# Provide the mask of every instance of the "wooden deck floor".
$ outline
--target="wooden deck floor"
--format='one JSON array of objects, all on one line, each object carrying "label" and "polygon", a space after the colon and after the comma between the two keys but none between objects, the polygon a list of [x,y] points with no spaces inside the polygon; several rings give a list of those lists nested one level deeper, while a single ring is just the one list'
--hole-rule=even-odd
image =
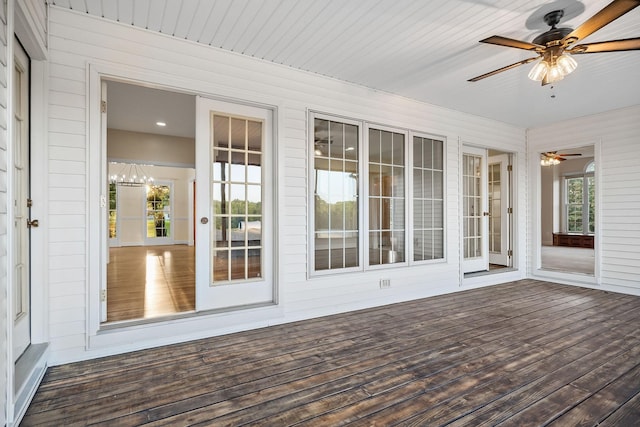
[{"label": "wooden deck floor", "polygon": [[524,281],[300,322],[50,368],[21,425],[192,425],[332,426],[349,424],[359,426],[424,425],[483,426],[589,425],[626,426],[636,425],[640,419],[640,298],[531,280]]}]

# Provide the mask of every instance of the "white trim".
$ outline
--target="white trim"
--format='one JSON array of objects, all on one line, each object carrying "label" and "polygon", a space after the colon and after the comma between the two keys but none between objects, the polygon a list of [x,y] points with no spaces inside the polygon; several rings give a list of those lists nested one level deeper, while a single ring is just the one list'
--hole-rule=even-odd
[{"label": "white trim", "polygon": [[567,283],[596,286],[602,284],[600,275],[602,258],[601,253],[601,190],[601,174],[599,170],[601,162],[601,139],[588,141],[575,141],[571,143],[562,144],[562,150],[568,150],[590,146],[594,146],[594,160],[596,167],[594,174],[595,178],[595,211],[596,221],[594,237],[594,243],[595,255],[593,276],[579,273],[552,271],[541,269],[541,248],[542,244],[541,227],[541,198],[542,194],[541,183],[541,167],[538,153],[543,152],[557,150],[559,147],[536,147],[529,159],[529,176],[532,192],[528,199],[528,203],[532,217],[532,234],[529,244],[529,251],[532,263],[530,276],[535,279],[552,280],[562,283]]},{"label": "white trim", "polygon": [[[273,141],[277,141],[277,130],[275,125],[278,121],[277,106],[265,103],[240,100],[209,93],[195,86],[195,81],[154,71],[100,61],[87,63],[86,73],[87,77],[86,135],[88,142],[86,172],[88,178],[86,221],[87,225],[85,239],[88,243],[86,259],[87,270],[85,279],[87,284],[85,349],[90,357],[120,353],[124,351],[183,341],[272,324],[272,319],[282,318],[282,310],[278,305],[278,270],[273,268],[273,305],[265,308],[240,307],[230,311],[226,309],[202,312],[186,319],[159,318],[144,326],[137,325],[140,321],[122,322],[101,330],[100,313],[100,284],[106,282],[106,270],[100,260],[106,248],[101,247],[106,237],[107,228],[102,226],[106,210],[100,207],[100,198],[103,194],[107,177],[106,145],[101,143],[100,131],[101,123],[100,102],[101,82],[106,79],[210,98],[239,105],[266,109],[271,112],[273,121],[271,130]],[[265,246],[265,250],[270,250],[274,255],[273,266],[278,265],[278,237],[275,232],[278,226],[277,218],[273,218],[269,247]],[[270,160],[274,178],[278,167],[277,156],[280,151],[273,147],[273,154]],[[278,199],[277,183],[271,187],[273,207]],[[93,166],[100,164],[103,169],[100,175],[91,172]],[[220,318],[234,320],[228,324],[216,320]],[[252,317],[259,319],[253,324]],[[100,239],[90,238],[99,235]]]},{"label": "white trim", "polygon": [[[411,130],[409,133],[409,145],[407,149],[409,152],[408,158],[409,178],[409,184],[414,184],[413,175],[414,162],[413,141],[413,137],[435,140],[442,142],[442,202],[443,246],[443,257],[429,260],[423,260],[415,261],[413,245],[409,243],[409,249],[408,260],[410,266],[417,265],[425,265],[439,263],[446,263],[448,258],[447,255],[448,250],[447,233],[447,225],[448,221],[447,208],[447,137]],[[409,204],[408,208],[409,216],[409,227],[408,225],[409,234],[407,239],[409,242],[413,239],[414,223],[413,212],[414,214],[414,204],[413,185],[408,188],[409,194]]]}]

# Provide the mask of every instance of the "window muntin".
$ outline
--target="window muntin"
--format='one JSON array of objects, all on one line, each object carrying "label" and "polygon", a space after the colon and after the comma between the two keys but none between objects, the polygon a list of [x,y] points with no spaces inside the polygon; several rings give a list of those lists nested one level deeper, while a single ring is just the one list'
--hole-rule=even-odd
[{"label": "window muntin", "polygon": [[413,261],[422,261],[444,258],[443,177],[443,141],[417,136],[413,136]]},{"label": "window muntin", "polygon": [[359,129],[356,125],[329,120],[314,118],[314,216],[315,220],[314,235],[314,265],[316,271],[355,267],[359,266],[359,211],[358,200],[359,184],[358,179]]},{"label": "window muntin", "polygon": [[[311,112],[309,121],[314,125],[309,137],[313,140],[311,163],[310,189],[312,194],[310,213],[313,219],[313,228],[310,232],[311,271],[319,274],[340,271],[365,270],[391,264],[409,264],[427,262],[444,258],[444,141],[419,135],[415,140],[420,149],[420,159],[414,161],[414,133],[393,128],[387,128]],[[358,179],[360,169],[366,173],[366,181],[362,182]],[[410,247],[406,244],[409,237],[415,244]],[[367,197],[358,197],[362,190]],[[419,224],[414,224],[417,217]]]},{"label": "window muntin", "polygon": [[146,188],[146,238],[167,237],[171,237],[171,187],[168,185],[148,185]]},{"label": "window muntin", "polygon": [[212,278],[214,284],[248,280],[262,277],[262,184],[262,143],[263,139],[262,122],[243,118],[215,114],[213,120],[213,167],[212,198],[214,219],[213,266]]},{"label": "window muntin", "polygon": [[482,256],[482,232],[481,228],[482,220],[482,179],[481,170],[483,157],[465,153],[463,156],[463,216],[463,253],[465,259],[478,257]]},{"label": "window muntin", "polygon": [[585,173],[582,175],[577,175],[565,176],[564,181],[565,205],[565,217],[566,231],[570,233],[582,233],[586,234],[595,232],[595,178],[593,172],[595,169],[595,163],[591,162],[585,166]]},{"label": "window muntin", "polygon": [[405,148],[405,134],[380,129],[370,128],[368,135],[368,156],[369,192],[368,197],[369,211],[369,265],[375,265],[400,263],[405,261],[405,168],[404,164]]}]

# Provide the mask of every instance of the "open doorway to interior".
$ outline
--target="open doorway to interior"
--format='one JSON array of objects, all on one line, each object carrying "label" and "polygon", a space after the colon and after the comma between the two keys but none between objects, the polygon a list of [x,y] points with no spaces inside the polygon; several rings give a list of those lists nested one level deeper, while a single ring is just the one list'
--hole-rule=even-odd
[{"label": "open doorway to interior", "polygon": [[595,258],[594,239],[596,228],[595,196],[596,192],[594,145],[540,153],[541,186],[541,268],[545,270],[569,273],[574,273],[593,276],[595,271]]},{"label": "open doorway to interior", "polygon": [[128,321],[170,316],[195,310],[195,251],[193,235],[195,164],[195,96],[115,81],[105,80],[102,86],[106,128],[103,132],[106,144],[108,196],[108,259],[106,269],[106,289],[103,293],[102,322]]},{"label": "open doorway to interior", "polygon": [[463,248],[462,271],[466,277],[477,274],[500,272],[513,267],[513,177],[513,154],[495,150],[464,146],[462,162],[462,222]]}]

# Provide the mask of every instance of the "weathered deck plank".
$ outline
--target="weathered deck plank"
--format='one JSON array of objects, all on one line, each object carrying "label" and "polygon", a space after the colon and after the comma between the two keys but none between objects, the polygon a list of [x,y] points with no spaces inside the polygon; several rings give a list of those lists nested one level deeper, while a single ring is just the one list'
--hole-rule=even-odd
[{"label": "weathered deck plank", "polygon": [[640,298],[525,279],[513,283],[234,334],[106,358],[50,368],[21,425],[187,425],[204,424],[227,425],[414,425],[544,425],[548,423],[579,425],[607,424],[632,419],[639,409],[640,341]]}]

